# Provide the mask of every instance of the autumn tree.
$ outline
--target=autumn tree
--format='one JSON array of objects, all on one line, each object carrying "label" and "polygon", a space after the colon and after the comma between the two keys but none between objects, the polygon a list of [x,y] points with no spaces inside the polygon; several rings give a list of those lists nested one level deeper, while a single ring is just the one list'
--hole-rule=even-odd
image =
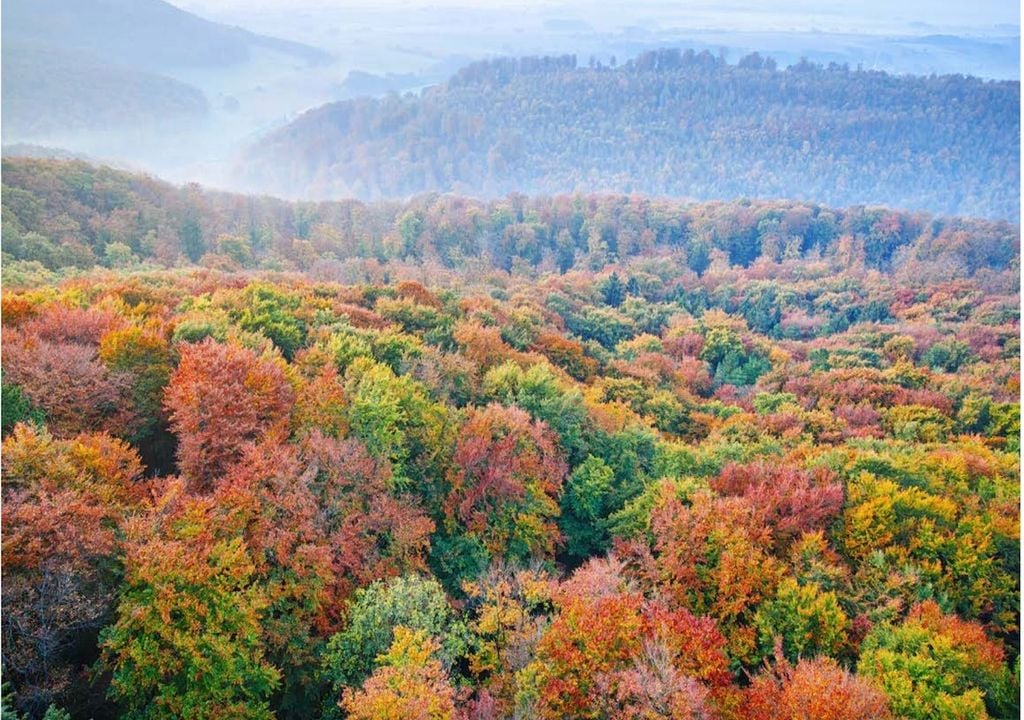
[{"label": "autumn tree", "polygon": [[47,431],[20,424],[3,443],[3,604],[3,670],[18,680],[18,706],[38,716],[54,701],[98,709],[86,668],[95,658],[95,635],[110,619],[115,590],[118,584],[121,549],[119,528],[127,515],[145,506],[146,496],[138,454],[124,442],[102,434],[83,435],[71,440],[54,440]]},{"label": "autumn tree", "polygon": [[377,658],[378,667],[357,692],[349,687],[344,691],[340,705],[352,720],[451,720],[455,713],[455,692],[437,656],[440,649],[439,642],[423,630],[413,631],[400,626],[395,629],[393,642],[388,650]]},{"label": "autumn tree", "polygon": [[906,620],[898,625],[882,624],[873,629],[864,641],[857,667],[858,674],[886,693],[894,713],[901,717],[917,719],[970,717],[974,718],[1007,717],[1019,714],[1019,700],[1006,666],[1003,648],[988,638],[980,625],[943,613],[935,602],[927,601],[912,608]]},{"label": "autumn tree", "polygon": [[747,720],[884,720],[891,717],[886,697],[865,680],[845,670],[828,658],[802,659],[794,666],[780,656],[775,664],[754,677],[752,683],[744,692],[741,717]]},{"label": "autumn tree", "polygon": [[552,519],[558,515],[558,502],[566,467],[552,434],[545,424],[532,420],[522,409],[492,404],[485,408],[472,410],[460,432],[449,477],[451,488],[446,505],[449,522],[457,522],[469,534],[477,537],[494,557],[523,558],[551,555],[560,535]]},{"label": "autumn tree", "polygon": [[124,588],[119,598],[116,621],[102,633],[103,661],[112,674],[110,696],[123,704],[131,716],[143,718],[272,718],[268,699],[279,683],[280,672],[266,661],[259,622],[268,602],[258,581],[251,550],[240,536],[221,531],[212,499],[189,497],[181,481],[171,483],[150,514],[135,518],[127,524]]},{"label": "autumn tree", "polygon": [[745,498],[717,498],[706,492],[697,492],[687,507],[665,486],[665,494],[650,518],[654,537],[654,565],[655,583],[664,592],[696,614],[706,614],[716,619],[729,641],[730,654],[737,659],[751,661],[755,643],[754,632],[750,624],[759,604],[773,594],[781,575],[781,563],[765,550],[770,546],[770,530],[759,516],[758,511]]},{"label": "autumn tree", "polygon": [[198,490],[209,490],[220,475],[239,458],[246,442],[260,439],[270,430],[287,422],[293,399],[293,393],[280,367],[272,361],[260,359],[252,350],[207,339],[200,343],[180,345],[180,362],[170,379],[164,399],[172,429],[178,437],[177,455],[179,468]]}]

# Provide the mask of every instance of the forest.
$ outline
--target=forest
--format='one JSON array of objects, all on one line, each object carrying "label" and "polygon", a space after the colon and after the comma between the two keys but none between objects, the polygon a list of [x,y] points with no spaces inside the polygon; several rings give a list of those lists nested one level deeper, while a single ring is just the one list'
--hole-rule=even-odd
[{"label": "forest", "polygon": [[5,159],[3,167],[2,420],[3,718],[286,718],[464,720],[583,718],[606,720],[912,720],[1019,717],[1020,228],[1007,222],[788,201],[689,202],[628,195],[507,196],[488,201],[431,193],[400,201],[292,202],[214,192],[77,162]]},{"label": "forest", "polygon": [[363,199],[395,198],[434,190],[491,198],[509,193],[632,192],[693,199],[780,198],[808,199],[833,205],[882,203],[895,208],[1016,220],[1019,213],[1019,81],[986,81],[961,75],[911,76],[801,61],[781,70],[772,59],[753,53],[732,64],[706,51],[659,50],[645,53],[615,66],[591,59],[585,66],[573,55],[480,61],[460,70],[448,82],[413,93],[335,102],[306,112],[290,124],[255,142],[237,163],[237,181],[255,190],[302,198],[353,196]]}]

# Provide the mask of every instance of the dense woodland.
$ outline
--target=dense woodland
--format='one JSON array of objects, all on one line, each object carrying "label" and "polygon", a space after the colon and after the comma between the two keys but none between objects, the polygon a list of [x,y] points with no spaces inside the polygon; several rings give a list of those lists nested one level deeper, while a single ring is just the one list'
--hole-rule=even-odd
[{"label": "dense woodland", "polygon": [[685,203],[632,196],[508,197],[488,203],[432,194],[404,203],[294,203],[213,193],[72,162],[9,161],[3,167],[3,717],[470,719],[529,718],[788,720],[1014,718],[1019,716],[1019,228],[1005,223],[786,202]]},{"label": "dense woodland", "polygon": [[350,196],[371,199],[440,190],[490,198],[508,193],[633,192],[699,199],[753,197],[810,199],[835,205],[872,203],[942,213],[1016,219],[1019,211],[1019,82],[988,82],[964,76],[903,76],[802,62],[783,70],[756,53],[731,64],[706,52],[665,50],[647,53],[616,67],[578,64],[575,56],[489,60],[463,68],[447,83],[414,94],[333,103],[311,111],[255,144],[239,164],[239,178],[254,188],[302,198]]}]

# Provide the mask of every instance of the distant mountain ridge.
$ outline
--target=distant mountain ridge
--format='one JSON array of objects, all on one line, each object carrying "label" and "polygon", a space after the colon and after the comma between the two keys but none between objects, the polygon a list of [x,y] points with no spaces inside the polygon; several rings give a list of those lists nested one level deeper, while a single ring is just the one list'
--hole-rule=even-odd
[{"label": "distant mountain ridge", "polygon": [[159,74],[101,62],[87,54],[41,46],[5,43],[3,50],[3,83],[2,90],[5,136],[36,138],[58,137],[71,133],[143,123],[178,123],[199,119],[208,112],[208,103],[202,92],[187,84]]},{"label": "distant mountain ridge", "polygon": [[203,19],[161,0],[5,0],[3,7],[3,34],[5,44],[10,39],[90,54],[102,61],[161,73],[171,68],[204,65],[224,65],[246,60],[252,47],[265,47],[310,62],[324,61],[330,57],[325,51],[295,42],[267,36]]},{"label": "distant mountain ridge", "polygon": [[332,103],[310,111],[252,147],[239,163],[238,176],[248,189],[311,197],[401,197],[425,191],[449,191],[489,197],[511,192],[548,193],[579,191],[637,192],[700,199],[748,197],[788,197],[840,205],[877,203],[944,214],[962,214],[1015,219],[1019,212],[1019,82],[992,82],[961,76],[897,76],[801,62],[783,71],[755,53],[732,65],[706,52],[664,50],[644,54],[619,67],[577,65],[575,56],[494,60],[471,64],[444,84],[413,95]]},{"label": "distant mountain ridge", "polygon": [[198,88],[167,75],[171,71],[199,67],[223,67],[246,61],[255,48],[270,49],[308,63],[320,63],[331,57],[320,49],[208,21],[160,0],[5,0],[2,11],[4,142],[65,140],[70,134],[154,126],[153,129],[204,119],[210,111],[208,100]]}]

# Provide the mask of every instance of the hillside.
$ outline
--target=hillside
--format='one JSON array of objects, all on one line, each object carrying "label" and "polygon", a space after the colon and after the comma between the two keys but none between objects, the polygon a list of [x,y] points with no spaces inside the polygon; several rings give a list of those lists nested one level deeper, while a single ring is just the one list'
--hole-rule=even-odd
[{"label": "hillside", "polygon": [[[204,20],[160,0],[13,0],[4,3],[2,35],[4,142],[36,142],[70,145],[74,150],[107,151],[112,157],[123,153],[113,132],[155,144],[168,131],[198,131],[197,124],[210,119],[210,100],[202,88],[207,76],[254,61],[265,62],[268,50],[277,60],[306,64],[325,62],[329,55],[311,47]],[[105,140],[96,140],[97,133],[106,133]]]},{"label": "hillside", "polygon": [[209,113],[209,105],[202,92],[186,84],[162,75],[104,63],[82,53],[37,46],[5,42],[3,48],[3,130],[5,138],[59,138],[85,131],[163,125],[167,127],[204,118]]},{"label": "hillside", "polygon": [[632,195],[513,196],[491,201],[428,194],[406,202],[296,202],[211,192],[76,162],[8,159],[3,162],[2,437],[4,690],[0,710],[30,718],[248,718],[290,720],[653,718],[744,720],[945,720],[1019,717],[1020,579],[1020,228],[1005,223],[856,207],[842,210],[796,201],[685,202]]},{"label": "hillside", "polygon": [[1019,253],[1019,227],[1002,221],[936,217],[875,207],[832,208],[798,201],[693,202],[631,195],[566,195],[530,198],[517,194],[491,201],[428,194],[405,201],[296,202],[204,190],[195,184],[179,187],[145,176],[76,161],[21,158],[3,158],[4,260],[40,263],[47,271],[117,263],[112,253],[127,253],[139,260],[173,267],[200,262],[214,267],[316,269],[327,276],[349,272],[357,261],[427,267],[440,274],[485,273],[491,270],[531,273],[601,268],[608,264],[662,256],[700,276],[710,267],[740,267],[826,261],[840,268],[924,273],[947,280],[1011,268]]},{"label": "hillside", "polygon": [[574,56],[481,62],[466,67],[445,84],[411,95],[333,103],[309,112],[255,144],[239,163],[238,177],[254,189],[296,196],[401,197],[424,191],[452,191],[476,196],[579,191],[639,192],[688,198],[791,197],[838,205],[873,203],[939,213],[1017,218],[1019,205],[1019,82],[987,82],[963,76],[924,77],[898,76],[801,63],[784,70],[754,54],[733,66],[709,54],[668,50],[645,54],[619,67],[579,67]]},{"label": "hillside", "polygon": [[5,0],[3,10],[3,40],[30,43],[56,49],[86,53],[106,63],[159,72],[183,67],[229,65],[247,60],[252,49],[259,47],[272,49],[308,62],[321,62],[329,56],[322,50],[206,20],[161,0]]}]

